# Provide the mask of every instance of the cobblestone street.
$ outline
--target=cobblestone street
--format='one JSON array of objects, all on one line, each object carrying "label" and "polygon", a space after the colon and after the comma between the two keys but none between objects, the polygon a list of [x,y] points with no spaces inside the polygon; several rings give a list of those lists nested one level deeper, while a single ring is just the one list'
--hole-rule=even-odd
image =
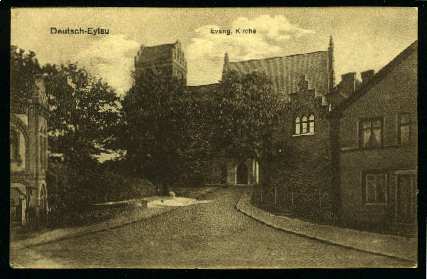
[{"label": "cobblestone street", "polygon": [[276,268],[317,267],[397,267],[409,266],[406,262],[327,244],[272,228],[244,215],[235,209],[235,205],[245,188],[237,187],[220,189],[203,197],[211,202],[177,208],[167,213],[118,228],[85,235],[75,238],[19,250],[17,256],[10,260],[16,267],[64,267],[71,268],[100,267],[171,268],[243,268],[247,267]]}]

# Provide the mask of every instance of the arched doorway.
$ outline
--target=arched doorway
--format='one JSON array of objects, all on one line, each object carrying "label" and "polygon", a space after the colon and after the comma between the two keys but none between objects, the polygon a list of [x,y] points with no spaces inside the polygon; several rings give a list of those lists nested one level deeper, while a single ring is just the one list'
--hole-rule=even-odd
[{"label": "arched doorway", "polygon": [[238,165],[236,173],[236,184],[248,184],[248,169],[244,161]]},{"label": "arched doorway", "polygon": [[48,208],[47,195],[46,186],[44,183],[41,188],[40,197],[40,202],[39,215],[40,223],[44,225],[47,221]]}]

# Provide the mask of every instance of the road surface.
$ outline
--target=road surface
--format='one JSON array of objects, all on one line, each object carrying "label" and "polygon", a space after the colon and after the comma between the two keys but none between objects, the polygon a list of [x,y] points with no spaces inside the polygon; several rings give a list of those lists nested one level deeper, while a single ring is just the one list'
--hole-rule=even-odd
[{"label": "road surface", "polygon": [[21,250],[16,258],[11,259],[15,266],[32,267],[61,267],[68,268],[109,267],[140,268],[278,268],[313,267],[396,267],[409,266],[407,262],[328,244],[289,233],[269,227],[237,211],[235,205],[245,188],[238,187],[220,189],[204,197],[212,202],[177,208],[167,213],[118,228],[89,234],[76,238],[54,242]]}]

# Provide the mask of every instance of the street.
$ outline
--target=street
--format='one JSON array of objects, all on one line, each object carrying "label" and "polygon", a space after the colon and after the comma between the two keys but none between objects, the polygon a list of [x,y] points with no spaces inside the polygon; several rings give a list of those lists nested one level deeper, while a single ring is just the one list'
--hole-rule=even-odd
[{"label": "street", "polygon": [[161,215],[113,229],[85,235],[80,237],[50,243],[18,251],[17,257],[10,260],[15,267],[50,267],[77,268],[100,267],[145,268],[283,268],[310,267],[400,267],[409,266],[407,262],[328,244],[269,227],[237,211],[234,206],[245,189],[241,187],[219,189],[203,197],[211,202],[181,207]]}]

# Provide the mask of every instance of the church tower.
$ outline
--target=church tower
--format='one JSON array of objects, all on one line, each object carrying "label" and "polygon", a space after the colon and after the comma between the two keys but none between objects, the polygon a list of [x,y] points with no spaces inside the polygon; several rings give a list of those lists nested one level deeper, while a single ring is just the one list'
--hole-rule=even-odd
[{"label": "church tower", "polygon": [[139,79],[144,78],[144,74],[148,71],[163,75],[168,78],[175,78],[182,81],[186,86],[187,74],[187,63],[182,46],[178,39],[175,43],[152,46],[147,46],[141,45],[140,49],[137,54],[134,60],[135,70],[135,79]]}]

